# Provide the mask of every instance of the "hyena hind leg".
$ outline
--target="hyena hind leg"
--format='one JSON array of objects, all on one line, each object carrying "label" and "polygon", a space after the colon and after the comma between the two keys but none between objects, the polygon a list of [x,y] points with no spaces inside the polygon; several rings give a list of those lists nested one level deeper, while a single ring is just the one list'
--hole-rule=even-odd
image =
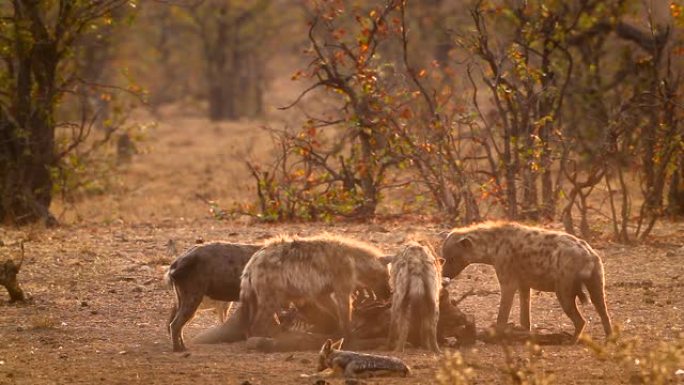
[{"label": "hyena hind leg", "polygon": [[595,272],[585,283],[586,288],[589,293],[591,301],[601,319],[604,330],[606,336],[610,336],[612,333],[612,326],[610,317],[607,310],[605,299],[604,280],[602,272],[599,273]]},{"label": "hyena hind leg", "polygon": [[203,296],[199,293],[185,293],[179,292],[178,294],[179,301],[178,308],[173,319],[170,323],[171,338],[173,343],[173,350],[178,352],[186,350],[183,335],[183,328],[194,316],[202,300]]},{"label": "hyena hind leg", "polygon": [[396,324],[396,341],[394,346],[394,350],[398,352],[403,352],[405,347],[406,342],[408,338],[409,333],[412,310],[413,306],[409,305],[408,307],[401,309],[397,317]]},{"label": "hyena hind leg", "polygon": [[435,353],[441,353],[439,346],[437,342],[437,326],[439,315],[438,317],[438,313],[435,315],[426,315],[421,321],[422,326],[421,329],[421,340],[423,345],[428,349]]}]

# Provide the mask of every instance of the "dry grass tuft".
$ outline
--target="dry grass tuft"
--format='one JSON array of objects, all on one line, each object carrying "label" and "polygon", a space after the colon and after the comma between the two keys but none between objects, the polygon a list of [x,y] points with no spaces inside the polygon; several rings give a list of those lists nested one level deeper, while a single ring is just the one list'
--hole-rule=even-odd
[{"label": "dry grass tuft", "polygon": [[444,353],[438,363],[438,367],[435,377],[438,385],[461,385],[468,384],[474,373],[473,369],[466,364],[462,356],[459,351],[449,352],[450,351]]},{"label": "dry grass tuft", "polygon": [[609,361],[624,367],[626,373],[630,374],[629,383],[662,385],[663,384],[678,383],[678,371],[684,367],[684,335],[680,336],[679,341],[661,341],[651,348],[644,347],[643,341],[637,337],[623,337],[618,327],[606,343],[598,343],[586,335],[581,338],[582,342],[602,361]]},{"label": "dry grass tuft", "polygon": [[33,330],[49,330],[57,328],[58,323],[56,319],[49,315],[36,315],[31,317],[29,321],[30,329]]}]

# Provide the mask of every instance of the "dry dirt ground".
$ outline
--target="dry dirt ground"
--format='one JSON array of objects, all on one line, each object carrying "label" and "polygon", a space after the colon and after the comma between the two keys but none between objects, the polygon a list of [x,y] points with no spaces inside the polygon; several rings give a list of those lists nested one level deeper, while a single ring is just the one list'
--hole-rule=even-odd
[{"label": "dry dirt ground", "polygon": [[[251,184],[237,160],[244,156],[244,149],[235,138],[258,137],[258,123],[212,125],[198,118],[172,118],[148,134],[145,152],[135,156],[133,163],[125,167],[107,194],[87,199],[63,213],[61,228],[0,229],[0,259],[17,256],[17,241],[28,236],[24,266],[20,276],[21,285],[33,298],[28,304],[9,304],[7,294],[0,291],[0,384],[215,384],[314,384],[299,375],[315,371],[317,352],[264,354],[248,350],[244,343],[213,345],[192,344],[192,337],[215,323],[214,313],[202,312],[186,329],[190,352],[173,354],[165,323],[173,298],[161,280],[164,269],[174,258],[167,254],[166,242],[173,239],[181,251],[199,239],[256,242],[278,233],[311,234],[323,231],[341,233],[371,242],[389,252],[412,236],[437,238],[447,226],[416,217],[370,223],[300,224],[257,224],[246,220],[218,221],[210,216],[205,203],[195,197],[195,193],[225,202],[250,193]],[[684,223],[661,223],[648,243],[631,247],[610,242],[606,231],[591,242],[605,259],[608,306],[615,323],[620,325],[625,338],[637,337],[642,341],[636,351],[642,355],[662,341],[674,343],[684,334]],[[542,357],[530,359],[524,344],[515,344],[510,348],[515,366],[534,365],[536,372],[554,377],[557,383],[631,383],[636,372],[634,362],[620,364],[611,359],[599,360],[583,345],[542,345]],[[471,266],[450,286],[456,296],[473,287],[478,291],[461,304],[463,311],[475,315],[479,330],[494,323],[498,304],[498,287],[491,267]],[[461,349],[466,363],[474,369],[474,384],[510,383],[502,346],[478,342],[475,346]],[[572,332],[572,324],[563,314],[552,293],[534,293],[533,298],[533,324],[537,333]],[[433,384],[439,357],[422,351],[410,349],[399,355],[414,369],[411,378],[366,380],[368,384]],[[600,341],[604,336],[594,309],[589,305],[581,308],[590,322],[586,331]],[[510,320],[518,320],[516,303]],[[345,383],[339,379],[330,379],[331,384]]]}]

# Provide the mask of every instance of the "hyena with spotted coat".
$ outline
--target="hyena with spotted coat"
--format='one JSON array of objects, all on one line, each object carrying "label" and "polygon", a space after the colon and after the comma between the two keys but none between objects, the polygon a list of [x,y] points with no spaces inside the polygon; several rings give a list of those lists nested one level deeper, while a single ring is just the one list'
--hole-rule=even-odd
[{"label": "hyena with spotted coat", "polygon": [[439,302],[441,286],[441,265],[443,260],[437,258],[429,248],[416,242],[411,242],[404,246],[400,253],[393,258],[390,281],[393,292],[391,312],[391,320],[388,338],[388,345],[391,349],[394,343],[396,351],[403,351],[411,326],[417,327],[420,345],[435,352],[440,352],[437,342],[437,326],[439,319]]},{"label": "hyena with spotted coat", "polygon": [[349,335],[352,306],[352,294],[356,288],[369,288],[380,298],[389,298],[389,273],[381,251],[371,245],[347,238],[329,235],[322,235],[311,237],[279,237],[269,241],[249,261],[243,272],[240,290],[241,309],[244,313],[245,329],[249,335],[268,335],[268,331],[264,332],[263,326],[268,324],[276,311],[287,306],[291,302],[297,305],[311,304],[335,317],[343,334]]},{"label": "hyena with spotted coat", "polygon": [[567,233],[526,226],[513,223],[479,223],[470,227],[453,229],[448,235],[443,245],[443,256],[446,260],[443,270],[443,276],[454,277],[471,263],[480,263],[492,265],[495,269],[501,290],[500,304],[497,320],[497,329],[503,329],[507,323],[515,293],[519,290],[520,304],[520,323],[525,329],[530,330],[530,289],[555,293],[565,313],[573,322],[575,329],[575,342],[582,333],[586,323],[576,304],[576,296],[585,304],[586,297],[582,290],[583,285],[587,289],[607,336],[611,334],[612,328],[605,301],[604,280],[604,268],[600,257],[587,242]]},{"label": "hyena with spotted coat", "polygon": [[216,301],[236,301],[240,299],[240,285],[242,270],[255,252],[259,249],[262,245],[217,242],[194,246],[174,261],[170,266],[164,277],[166,281],[172,285],[176,295],[176,302],[172,310],[168,324],[174,351],[182,351],[186,349],[183,337],[183,329],[187,322],[192,319],[205,296]]}]

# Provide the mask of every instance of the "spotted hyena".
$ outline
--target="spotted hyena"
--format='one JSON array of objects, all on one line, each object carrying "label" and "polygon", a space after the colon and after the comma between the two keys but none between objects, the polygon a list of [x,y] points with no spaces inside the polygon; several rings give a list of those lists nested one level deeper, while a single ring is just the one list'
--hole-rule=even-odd
[{"label": "spotted hyena", "polygon": [[403,351],[412,324],[417,328],[420,344],[424,347],[438,353],[439,349],[437,342],[437,326],[439,318],[439,301],[441,285],[441,270],[442,260],[437,258],[429,248],[416,242],[409,242],[392,261],[391,276],[390,280],[393,291],[391,311],[391,321],[388,338],[388,347],[395,346],[396,351]]},{"label": "spotted hyena", "polygon": [[24,246],[22,241],[21,246],[21,259],[19,263],[16,263],[12,260],[7,260],[0,263],[0,285],[6,288],[10,296],[10,302],[23,301],[26,299],[25,295],[18,283],[17,276],[23,263],[24,257]]},{"label": "spotted hyena", "polygon": [[240,281],[243,268],[251,257],[261,246],[259,245],[216,242],[194,246],[174,261],[165,275],[165,279],[172,285],[176,295],[176,302],[172,310],[168,324],[174,351],[186,350],[183,338],[183,328],[188,321],[192,319],[205,296],[215,301],[237,301],[240,297]]},{"label": "spotted hyena", "polygon": [[312,237],[300,238],[279,237],[270,241],[252,257],[243,271],[240,296],[241,308],[245,313],[244,319],[247,333],[251,335],[264,334],[263,325],[268,325],[275,312],[292,302],[297,305],[312,304],[336,318],[339,328],[345,335],[349,335],[352,306],[352,293],[359,287],[366,287],[382,298],[390,298],[388,267],[383,262],[383,253],[371,245],[347,238],[329,235],[321,235]]},{"label": "spotted hyena", "polygon": [[575,327],[575,341],[579,337],[587,323],[576,306],[576,296],[585,304],[586,297],[582,290],[583,285],[588,290],[591,300],[601,319],[606,336],[611,334],[611,321],[606,308],[604,288],[604,268],[600,257],[587,242],[567,233],[526,226],[513,223],[484,223],[469,227],[453,229],[448,235],[443,245],[443,255],[446,260],[443,270],[444,276],[453,277],[457,275],[467,266],[472,263],[492,264],[495,269],[501,290],[500,304],[497,320],[497,328],[502,329],[507,323],[516,290],[520,292],[520,322],[525,329],[530,330],[530,289],[555,293],[564,311],[572,321]]}]

